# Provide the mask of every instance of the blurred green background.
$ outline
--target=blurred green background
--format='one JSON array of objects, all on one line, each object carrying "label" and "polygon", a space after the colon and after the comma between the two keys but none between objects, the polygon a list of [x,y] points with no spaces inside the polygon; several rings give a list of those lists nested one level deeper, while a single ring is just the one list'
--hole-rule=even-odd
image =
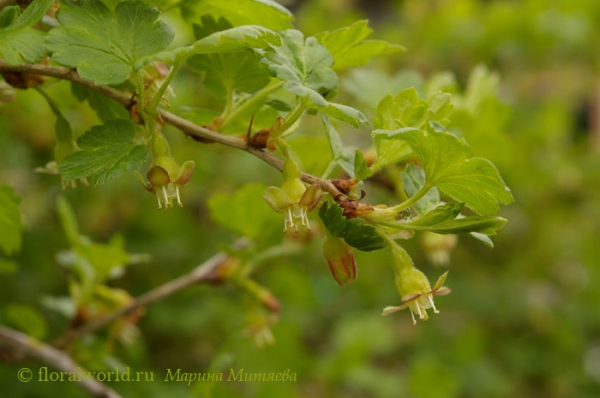
[{"label": "blurred green background", "polygon": [[[258,347],[248,328],[271,320],[237,286],[193,286],[148,308],[139,323],[139,335],[130,343],[107,347],[103,331],[80,341],[71,351],[84,367],[100,370],[129,365],[132,371],[154,371],[155,383],[112,383],[123,396],[218,397],[596,397],[600,396],[600,261],[600,3],[595,0],[482,0],[394,1],[310,0],[300,3],[286,2],[296,15],[296,26],[308,35],[345,26],[368,17],[377,38],[406,46],[406,53],[374,59],[368,66],[343,74],[337,101],[354,105],[368,114],[381,96],[414,85],[423,95],[436,89],[454,92],[456,109],[450,129],[466,137],[476,153],[495,162],[517,201],[500,212],[509,222],[494,240],[493,250],[464,235],[450,255],[448,285],[454,293],[436,300],[440,313],[414,326],[407,311],[382,318],[382,307],[399,304],[386,252],[357,253],[359,280],[347,287],[336,286],[322,257],[319,237],[286,238],[287,255],[268,258],[256,266],[255,279],[273,292],[283,306],[278,320],[271,329],[276,343]],[[280,174],[257,159],[233,149],[196,143],[173,129],[166,131],[178,159],[195,159],[197,167],[191,183],[182,191],[185,208],[161,212],[132,175],[105,185],[61,192],[59,178],[32,172],[52,159],[54,115],[38,92],[20,90],[16,100],[4,105],[0,117],[0,182],[13,186],[21,197],[26,229],[22,251],[10,259],[0,259],[0,323],[20,327],[10,312],[42,314],[40,335],[50,342],[65,330],[69,320],[48,306],[49,298],[68,296],[68,273],[55,256],[69,246],[56,215],[56,197],[62,193],[72,204],[83,234],[103,243],[116,233],[124,234],[128,252],[152,254],[152,262],[130,266],[125,274],[109,283],[136,296],[186,272],[238,238],[213,220],[207,203],[214,194],[233,194],[247,183],[280,184]],[[87,396],[75,383],[18,383],[15,372],[24,365],[36,371],[42,365],[32,360],[13,364],[0,362],[0,396],[22,397]],[[295,372],[297,382],[180,383],[162,381],[167,369],[185,372],[236,372]],[[322,172],[330,156],[316,117],[307,117],[303,134],[292,139],[308,171]],[[43,89],[60,102],[60,107],[79,135],[97,121],[94,113],[71,96],[69,84],[56,82]],[[219,108],[191,72],[184,71],[174,84],[173,111],[187,105]],[[447,269],[431,262],[418,236],[405,245],[417,264],[433,281]],[[367,131],[344,131],[344,138],[365,150],[369,140]],[[388,192],[368,184],[369,201],[385,200]],[[268,219],[275,232],[284,224],[276,215]],[[247,212],[268,212],[267,204],[258,203]],[[282,238],[263,238],[265,249]],[[168,20],[176,25],[179,15],[172,10]]]}]

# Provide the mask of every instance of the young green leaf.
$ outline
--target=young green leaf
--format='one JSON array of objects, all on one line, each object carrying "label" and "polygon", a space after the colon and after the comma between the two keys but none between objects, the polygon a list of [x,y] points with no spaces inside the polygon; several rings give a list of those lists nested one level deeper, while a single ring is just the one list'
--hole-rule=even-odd
[{"label": "young green leaf", "polygon": [[212,16],[217,20],[221,17],[227,18],[234,26],[251,25],[260,25],[273,30],[281,30],[290,28],[293,20],[293,16],[291,12],[274,0],[184,0],[181,5],[182,13],[185,19],[191,22],[196,22],[203,16],[208,14]]},{"label": "young green leaf", "polygon": [[327,136],[332,154],[334,159],[347,174],[354,177],[354,152],[350,148],[344,147],[341,139],[337,131],[330,122],[329,117],[325,114],[321,114],[321,119],[325,127]]},{"label": "young green leaf", "polygon": [[[386,134],[379,134],[380,130],[376,130],[372,133],[377,155],[377,159],[372,168],[373,172],[379,170],[388,165],[397,163],[407,159],[411,156],[412,152],[408,144],[399,140],[389,139]],[[413,129],[409,127],[403,130],[408,130]]]},{"label": "young green leaf", "polygon": [[80,75],[98,84],[118,84],[127,80],[131,72],[143,66],[142,59],[165,49],[174,38],[174,31],[164,21],[157,21],[159,10],[139,1],[123,1],[111,10],[99,0],[62,0],[62,5],[56,16],[62,26],[52,29],[46,39],[46,45],[52,53],[52,59],[62,65],[77,68]]},{"label": "young green leaf", "polygon": [[322,44],[314,37],[308,37],[305,41],[302,32],[295,30],[289,30],[279,33],[283,43],[279,46],[272,46],[267,50],[263,61],[269,66],[269,70],[272,75],[284,81],[284,89],[306,100],[308,108],[315,108],[328,115],[351,124],[355,127],[368,122],[367,118],[359,111],[351,107],[329,102],[326,98],[338,89],[338,77],[331,67],[334,61],[332,56]]},{"label": "young green leaf", "polygon": [[[257,54],[252,52],[233,52],[231,53],[207,54],[196,55],[189,58],[188,63],[194,70],[204,73],[204,82],[207,88],[217,97],[224,98],[232,94],[234,90],[251,93],[267,85],[270,80],[267,66],[260,62],[261,57]],[[220,30],[226,30],[232,28],[231,24],[223,18],[216,22],[211,16],[203,16],[201,25],[194,24],[194,32],[197,39],[201,39]]]},{"label": "young green leaf", "polygon": [[460,213],[464,206],[464,203],[448,203],[439,206],[432,210],[409,222],[408,224],[412,226],[430,226],[439,224],[450,220],[454,220]]},{"label": "young green leaf", "polygon": [[325,201],[319,211],[319,215],[328,231],[335,237],[342,238],[351,246],[362,251],[371,251],[380,249],[386,246],[386,241],[380,236],[372,225],[365,225],[365,221],[360,218],[356,218],[348,220],[344,217],[342,208],[336,204],[330,204]]},{"label": "young green leaf", "polygon": [[479,214],[486,215],[496,214],[499,208],[499,203],[506,204],[513,202],[514,200],[510,191],[503,181],[494,165],[486,159],[474,157],[471,150],[464,141],[447,132],[427,132],[414,130],[412,131],[392,131],[387,133],[388,137],[401,140],[409,144],[426,173],[426,183],[431,187],[436,186],[443,192],[460,202],[464,202],[469,207]]},{"label": "young green leaf", "polygon": [[364,40],[373,32],[368,26],[368,20],[360,20],[348,27],[343,28],[330,32],[323,32],[315,36],[328,50],[335,60],[333,65],[333,69],[340,70],[350,67],[365,65],[375,56],[399,52],[405,49],[401,46],[391,44],[385,41],[377,40]]},{"label": "young green leaf", "polygon": [[475,232],[470,232],[469,234],[473,237],[481,242],[489,248],[491,249],[495,246],[491,238],[487,235],[481,233]]},{"label": "young green leaf", "polygon": [[363,180],[369,178],[373,173],[371,169],[369,168],[362,152],[358,148],[355,152],[354,165],[354,177],[359,180]]},{"label": "young green leaf", "polygon": [[172,64],[196,54],[209,54],[233,52],[246,51],[251,51],[255,49],[264,49],[272,45],[276,46],[281,44],[281,39],[274,31],[258,25],[247,25],[216,32],[204,37],[190,45],[172,50],[162,52],[142,61],[144,63],[153,60],[163,61]]},{"label": "young green leaf", "polygon": [[440,234],[455,234],[460,233],[473,232],[485,235],[495,235],[497,230],[503,227],[507,220],[501,217],[481,216],[468,216],[470,217],[459,218],[448,220],[432,225],[417,226],[410,223],[407,224],[408,229],[426,230]]},{"label": "young green leaf", "polygon": [[[426,178],[424,170],[413,164],[409,164],[401,174],[402,181],[405,193],[409,197],[411,197],[417,193],[425,184]],[[429,212],[435,208],[440,202],[440,196],[437,188],[433,187],[417,202],[413,205],[420,214],[424,214]]]},{"label": "young green leaf", "polygon": [[307,97],[313,104],[324,107],[328,105],[325,95],[337,89],[338,85],[338,79],[331,67],[334,61],[332,57],[324,46],[320,44],[316,38],[310,37],[305,40],[302,32],[295,30],[288,30],[279,33],[283,43],[279,46],[273,46],[267,50],[264,61],[269,67],[271,74],[287,82],[283,85],[288,91],[301,97]]},{"label": "young green leaf", "polygon": [[33,2],[21,13],[19,6],[6,6],[0,10],[0,58],[4,59],[8,65],[18,65],[26,62],[31,63],[35,63],[41,60],[46,53],[46,49],[44,45],[44,32],[30,28],[41,19],[53,3],[53,0],[38,0]]},{"label": "young green leaf", "polygon": [[59,172],[67,179],[77,179],[90,177],[93,184],[102,183],[109,179],[117,178],[126,172],[140,168],[147,157],[147,150],[145,145],[138,145],[133,140],[135,135],[134,126],[129,120],[115,119],[98,126],[94,126],[80,137],[77,142],[81,150],[73,153],[64,158],[59,168]]},{"label": "young green leaf", "polygon": [[15,194],[11,187],[7,186],[0,186],[0,236],[2,237],[0,240],[0,248],[5,254],[9,255],[19,250],[21,246],[21,235],[23,228],[21,220],[21,214],[19,209],[20,199]]},{"label": "young green leaf", "polygon": [[[374,172],[390,164],[393,164],[409,158],[411,154],[411,150],[407,142],[389,139],[387,131],[394,130],[403,132],[421,128],[425,125],[427,121],[435,119],[439,107],[442,106],[438,98],[434,99],[432,109],[427,101],[420,99],[416,90],[412,87],[400,91],[396,97],[389,95],[383,98],[379,103],[377,107],[374,122],[374,126],[380,130],[373,131],[373,136],[378,157],[376,163],[372,166]],[[446,107],[442,110],[446,113]]]},{"label": "young green leaf", "polygon": [[[464,203],[447,203],[441,205],[421,216],[407,221],[383,224],[392,227],[402,229],[421,231],[429,231],[441,234],[453,234],[465,232],[476,234],[477,238],[483,240],[481,236],[495,235],[497,230],[501,228],[506,222],[506,219],[500,217],[486,216],[473,216],[463,217],[460,213],[464,206]],[[484,243],[489,244],[485,240]]]}]

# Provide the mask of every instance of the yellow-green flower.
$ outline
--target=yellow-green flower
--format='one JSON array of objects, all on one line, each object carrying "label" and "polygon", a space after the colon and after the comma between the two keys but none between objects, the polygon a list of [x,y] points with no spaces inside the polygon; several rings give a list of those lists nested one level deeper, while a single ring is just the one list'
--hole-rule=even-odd
[{"label": "yellow-green flower", "polygon": [[272,186],[267,188],[263,197],[268,204],[277,212],[284,214],[284,232],[290,227],[298,228],[295,222],[299,220],[302,225],[311,228],[308,219],[308,213],[316,207],[322,195],[322,190],[316,185],[312,185],[308,189],[300,179],[301,174],[300,170],[294,161],[289,158],[285,161],[283,170],[284,182],[281,188]]},{"label": "yellow-green flower", "polygon": [[165,210],[173,206],[173,199],[177,199],[177,204],[182,207],[179,189],[188,183],[192,176],[195,166],[195,161],[186,161],[181,166],[172,158],[168,144],[163,135],[159,132],[155,132],[152,146],[154,161],[147,175],[148,183],[144,182],[143,178],[136,171],[136,175],[146,190],[157,195],[158,207],[160,209],[164,206]]},{"label": "yellow-green flower", "polygon": [[389,306],[384,309],[382,315],[388,315],[392,313],[406,308],[410,309],[413,324],[416,324],[415,314],[422,320],[427,320],[428,316],[427,309],[433,308],[434,313],[439,313],[434,303],[433,296],[440,295],[445,295],[451,292],[450,288],[443,286],[448,273],[447,272],[440,276],[432,289],[426,276],[419,270],[413,267],[406,267],[396,277],[396,287],[401,297],[402,303],[400,306]]}]

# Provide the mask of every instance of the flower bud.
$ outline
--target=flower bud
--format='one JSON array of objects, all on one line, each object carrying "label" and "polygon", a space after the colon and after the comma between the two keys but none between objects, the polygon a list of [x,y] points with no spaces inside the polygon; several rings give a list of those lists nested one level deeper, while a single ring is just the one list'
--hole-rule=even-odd
[{"label": "flower bud", "polygon": [[327,233],[324,243],[323,251],[328,263],[332,276],[339,285],[344,285],[352,283],[357,277],[357,268],[352,248],[343,240],[345,239],[335,237]]}]

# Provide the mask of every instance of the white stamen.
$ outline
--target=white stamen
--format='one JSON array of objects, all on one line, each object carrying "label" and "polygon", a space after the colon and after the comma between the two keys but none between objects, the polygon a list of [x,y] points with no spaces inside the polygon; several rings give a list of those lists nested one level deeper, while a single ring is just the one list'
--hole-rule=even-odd
[{"label": "white stamen", "polygon": [[161,209],[162,208],[162,204],[160,198],[160,194],[158,193],[156,193],[156,195],[158,203],[158,209]]},{"label": "white stamen", "polygon": [[179,207],[183,207],[183,205],[181,201],[179,192],[179,188],[180,187],[176,186],[175,187],[177,202],[179,206]]},{"label": "white stamen", "polygon": [[414,314],[412,308],[409,307],[409,308],[411,315],[413,323],[413,325],[416,325],[417,322],[414,316]]},{"label": "white stamen", "polygon": [[419,316],[419,319],[424,319],[425,317],[421,309],[421,307],[417,300],[415,300],[415,305],[417,308]]},{"label": "white stamen", "polygon": [[428,298],[431,305],[431,306],[436,314],[440,312],[439,311],[435,306],[432,294],[427,294]]},{"label": "white stamen", "polygon": [[169,203],[169,201],[166,188],[164,185],[162,188],[164,199],[165,205],[165,209],[168,209]]},{"label": "white stamen", "polygon": [[293,227],[294,225],[291,208],[288,208],[286,214],[285,212],[284,225],[284,233],[289,227]]}]

